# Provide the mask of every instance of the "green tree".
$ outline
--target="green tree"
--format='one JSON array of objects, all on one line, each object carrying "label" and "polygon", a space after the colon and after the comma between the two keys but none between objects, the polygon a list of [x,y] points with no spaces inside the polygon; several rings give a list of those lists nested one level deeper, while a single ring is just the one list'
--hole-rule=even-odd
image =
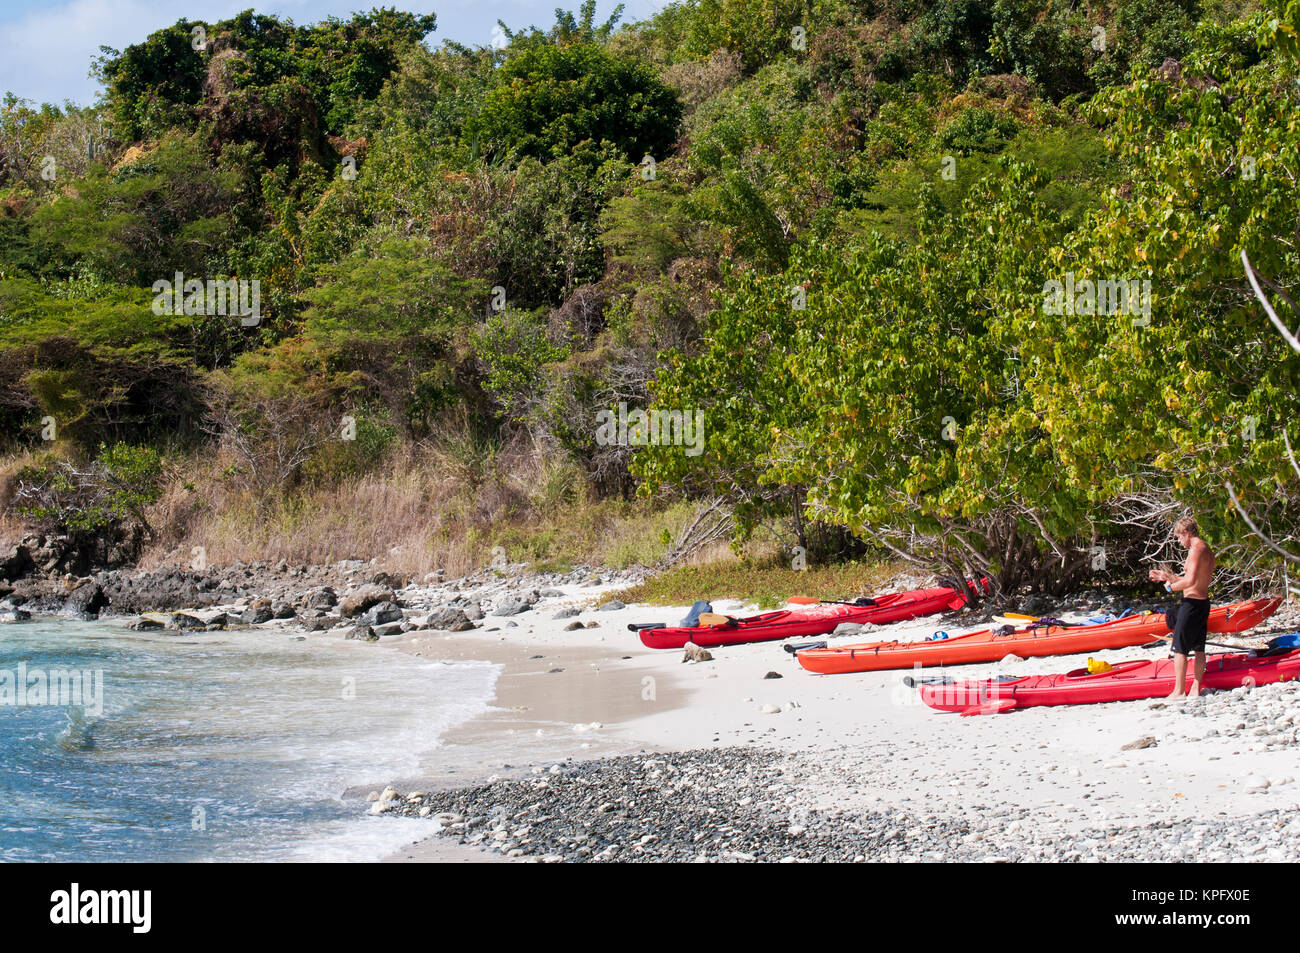
[{"label": "green tree", "polygon": [[584,142],[597,146],[607,142],[624,158],[639,163],[644,155],[666,157],[675,139],[682,108],[674,93],[645,66],[616,58],[594,43],[574,43],[564,45],[530,43],[508,57],[498,71],[498,83],[485,97],[482,110],[469,125],[471,136],[477,137],[484,157],[513,154],[547,160],[568,156]]},{"label": "green tree", "polygon": [[198,135],[169,134],[135,160],[111,172],[99,165],[77,184],[76,194],[61,197],[36,209],[32,216],[32,228],[39,240],[58,250],[58,256],[66,274],[76,262],[82,262],[105,280],[148,286],[161,279],[171,280],[177,270],[206,280],[212,270],[222,270],[235,184],[232,174],[214,168]]},{"label": "green tree", "polygon": [[[1143,278],[1151,283],[1149,326],[1125,314],[1045,314],[1042,308],[1023,310],[1017,326],[1032,357],[1032,389],[1063,464],[1062,477],[1086,487],[1096,498],[1127,498],[1149,512],[1170,501],[1195,511],[1209,540],[1232,547],[1227,554],[1237,563],[1251,555],[1239,542],[1242,525],[1223,488],[1226,479],[1240,489],[1248,506],[1268,509],[1291,477],[1281,432],[1296,413],[1300,370],[1284,343],[1260,322],[1258,307],[1240,266],[1243,249],[1266,275],[1294,275],[1300,267],[1292,241],[1298,219],[1289,183],[1300,162],[1294,63],[1273,55],[1263,60],[1241,39],[1259,35],[1263,18],[1253,17],[1223,29],[1208,29],[1179,70],[1148,74],[1128,87],[1108,90],[1095,103],[1131,184],[1108,195],[1104,210],[1069,242],[1045,256],[1043,273],[1089,279]],[[1293,515],[1279,510],[1273,529],[1283,536]]]},{"label": "green tree", "polygon": [[493,396],[508,419],[526,422],[536,414],[543,391],[542,383],[547,365],[564,359],[568,353],[566,346],[549,341],[541,313],[507,310],[493,315],[475,333],[473,339],[475,352],[486,369],[484,386]]},{"label": "green tree", "polygon": [[385,236],[363,246],[338,263],[319,269],[320,284],[305,292],[304,335],[334,355],[333,365],[361,382],[411,430],[427,427],[433,413],[456,402],[455,368],[458,348],[487,295],[485,283],[463,279],[431,254],[428,240]]},{"label": "green tree", "polygon": [[604,44],[609,40],[622,16],[625,4],[619,3],[609,17],[601,25],[595,22],[596,0],[584,0],[577,16],[561,8],[555,10],[556,23],[546,32],[533,25],[525,31],[513,31],[503,21],[497,20],[504,35],[512,46],[520,47],[530,44],[551,44],[563,46],[578,43],[589,43]]}]

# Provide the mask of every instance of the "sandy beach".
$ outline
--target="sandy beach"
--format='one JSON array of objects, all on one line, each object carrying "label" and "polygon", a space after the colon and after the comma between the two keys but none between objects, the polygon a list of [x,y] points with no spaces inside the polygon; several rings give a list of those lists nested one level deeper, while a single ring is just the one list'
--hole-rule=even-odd
[{"label": "sandy beach", "polygon": [[[489,615],[471,633],[412,632],[383,642],[427,658],[487,659],[503,666],[490,712],[448,733],[428,776],[391,780],[401,793],[505,786],[542,775],[582,775],[589,761],[650,753],[749,750],[776,758],[783,781],[769,809],[788,813],[792,830],[857,815],[929,824],[961,820],[960,840],[858,855],[865,859],[1108,859],[1107,845],[1125,844],[1125,832],[1153,826],[1183,828],[1197,845],[1217,831],[1282,828],[1268,818],[1300,806],[1300,747],[1294,713],[1300,690],[1296,683],[1214,694],[1196,702],[1147,701],[1037,709],[968,719],[928,709],[897,672],[819,676],[804,671],[778,641],[714,649],[712,661],[684,663],[681,650],[646,650],[626,623],[680,620],[687,608],[635,606],[597,612],[603,590],[573,587],[508,620]],[[537,859],[537,835],[486,839],[493,850],[461,844],[465,826],[442,835],[431,818],[431,836],[389,860]],[[1295,860],[1295,838],[1258,835],[1206,847],[1208,860]],[[925,671],[965,678],[1060,672],[1083,666],[1088,656],[1065,656]],[[976,616],[940,616],[872,628],[844,641],[908,640],[977,626]],[[1218,640],[1249,646],[1298,627],[1295,607],[1287,606],[1256,631]],[[1132,648],[1091,654],[1108,662],[1166,655],[1163,649]],[[565,632],[574,619],[552,617],[565,607],[581,607],[577,621],[599,625]],[[714,608],[737,616],[758,610],[723,601]],[[1175,858],[1186,846],[1166,837]]]}]

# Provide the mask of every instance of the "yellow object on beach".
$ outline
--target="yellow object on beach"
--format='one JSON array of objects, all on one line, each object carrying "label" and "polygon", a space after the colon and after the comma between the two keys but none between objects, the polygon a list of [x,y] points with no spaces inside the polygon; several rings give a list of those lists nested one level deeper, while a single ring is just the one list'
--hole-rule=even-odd
[{"label": "yellow object on beach", "polygon": [[1105,661],[1089,658],[1087,662],[1087,668],[1090,674],[1098,674],[1113,670],[1113,666]]}]

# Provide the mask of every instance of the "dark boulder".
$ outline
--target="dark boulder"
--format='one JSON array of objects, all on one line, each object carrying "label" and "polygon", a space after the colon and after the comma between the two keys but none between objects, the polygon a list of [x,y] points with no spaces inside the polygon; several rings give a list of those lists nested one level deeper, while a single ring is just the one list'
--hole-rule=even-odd
[{"label": "dark boulder", "polygon": [[271,601],[265,598],[259,598],[249,605],[240,619],[244,625],[257,625],[268,621],[274,617]]},{"label": "dark boulder", "polygon": [[353,628],[348,630],[344,637],[347,640],[358,640],[370,642],[378,641],[379,637],[370,626],[364,625],[358,625]]},{"label": "dark boulder", "polygon": [[449,631],[466,631],[476,628],[461,609],[453,607],[444,607],[433,612],[429,615],[427,623],[428,628]]},{"label": "dark boulder", "polygon": [[170,618],[167,628],[184,631],[191,630],[206,630],[208,626],[204,620],[196,616],[179,612],[173,614]]},{"label": "dark boulder", "polygon": [[20,544],[14,546],[0,558],[0,578],[10,581],[21,579],[35,568],[30,551],[25,545]]},{"label": "dark boulder", "polygon": [[385,625],[389,623],[402,621],[403,615],[402,608],[393,601],[384,601],[374,605],[367,610],[360,620],[362,624],[373,626]]},{"label": "dark boulder", "polygon": [[88,582],[82,584],[70,593],[63,604],[62,612],[66,614],[81,617],[97,618],[100,611],[110,603],[103,589],[98,583]]},{"label": "dark boulder", "polygon": [[306,605],[308,609],[329,609],[337,605],[338,601],[336,591],[328,585],[314,590],[307,596]]},{"label": "dark boulder", "polygon": [[345,594],[339,605],[341,613],[345,618],[351,618],[365,612],[373,606],[382,602],[395,602],[395,594],[391,589],[371,584],[368,584]]}]

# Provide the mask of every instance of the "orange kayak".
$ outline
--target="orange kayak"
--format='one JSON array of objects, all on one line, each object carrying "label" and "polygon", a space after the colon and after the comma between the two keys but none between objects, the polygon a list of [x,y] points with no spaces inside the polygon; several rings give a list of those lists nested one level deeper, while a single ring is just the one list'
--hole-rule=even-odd
[{"label": "orange kayak", "polygon": [[[935,641],[881,642],[803,650],[796,653],[799,663],[812,673],[831,674],[998,661],[1011,654],[1022,658],[1082,653],[1140,645],[1170,633],[1163,613],[1150,613],[1102,623],[1076,626],[1031,626],[1008,632],[986,629]],[[1212,609],[1208,625],[1210,633],[1240,632],[1260,624],[1277,610],[1281,599],[1271,598],[1237,603]]]}]

